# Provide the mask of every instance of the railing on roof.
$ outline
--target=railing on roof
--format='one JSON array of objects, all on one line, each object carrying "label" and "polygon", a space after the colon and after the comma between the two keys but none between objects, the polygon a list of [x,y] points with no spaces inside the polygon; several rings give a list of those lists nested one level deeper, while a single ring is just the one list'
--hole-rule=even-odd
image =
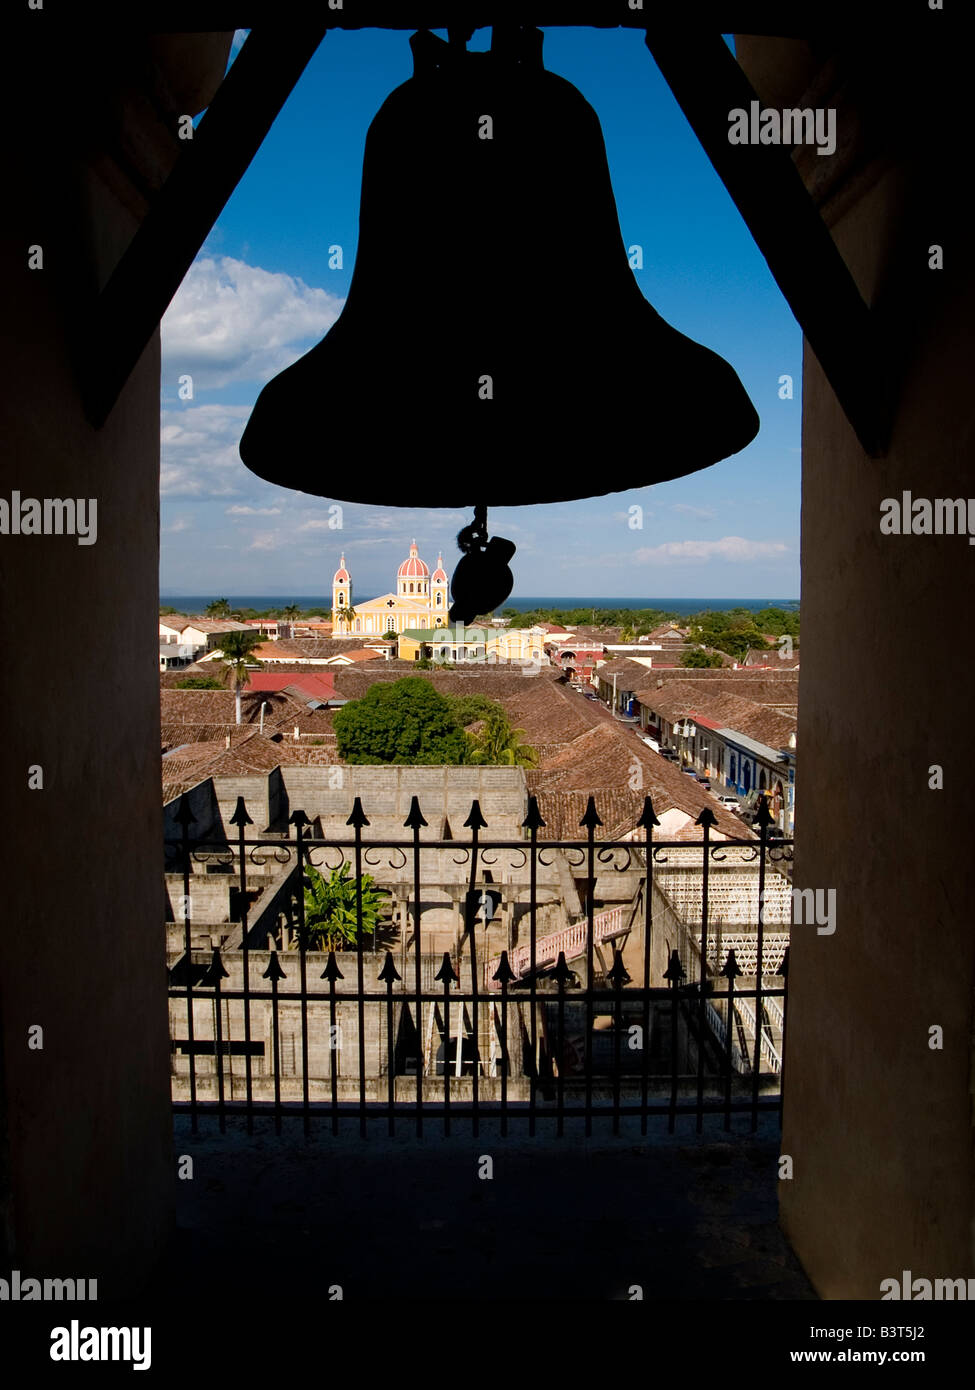
[{"label": "railing on roof", "polygon": [[[561,953],[568,962],[586,954],[589,936],[589,918],[584,919],[537,939],[534,952],[534,967],[532,946],[530,942],[504,952],[515,980],[520,980],[533,969],[556,965]],[[624,907],[621,905],[595,915],[593,922],[594,940],[597,946],[613,939],[624,931]],[[500,988],[500,978],[494,978],[502,965],[502,955],[497,955],[487,962],[484,972],[487,989]]]},{"label": "railing on roof", "polygon": [[[182,871],[182,950],[170,968],[174,1108],[196,1123],[201,1114],[229,1115],[272,1116],[279,1131],[284,1118],[329,1119],[334,1134],[345,1117],[357,1118],[363,1135],[371,1118],[385,1118],[390,1133],[407,1117],[422,1135],[425,1121],[470,1120],[475,1135],[481,1118],[524,1121],[531,1136],[539,1120],[552,1121],[561,1135],[567,1118],[610,1120],[618,1134],[622,1115],[640,1115],[643,1134],[651,1117],[694,1115],[700,1131],[705,1114],[748,1114],[754,1129],[761,1111],[781,1111],[783,1047],[776,1047],[765,1019],[785,1038],[788,951],[778,968],[781,988],[765,984],[765,874],[791,855],[791,841],[768,841],[769,819],[759,819],[759,840],[711,840],[712,812],[700,814],[701,843],[654,840],[657,821],[648,797],[638,824],[643,841],[597,840],[600,821],[592,796],[580,824],[584,839],[538,840],[545,823],[532,796],[521,840],[484,839],[487,823],[474,800],[463,839],[420,839],[426,823],[415,796],[404,824],[410,838],[366,838],[369,822],[357,796],[347,823],[352,838],[315,835],[303,810],[290,815],[291,837],[269,831],[249,839],[247,805],[238,797],[231,838],[194,838],[188,797],[177,808],[178,837],[166,841]],[[733,850],[756,870],[755,984],[737,989],[742,972],[731,949],[719,974],[712,976],[709,913],[709,879]],[[352,865],[357,929],[354,949],[337,952],[309,950],[305,921],[306,869],[346,862]],[[485,866],[502,856],[528,879],[518,896],[528,921],[528,939],[491,959],[488,979],[477,966]],[[362,876],[384,863],[395,874],[410,868],[407,891],[413,950],[402,943],[401,975],[390,951],[366,950]],[[297,951],[259,950],[251,939],[248,865],[264,867],[271,861],[292,877]],[[655,909],[671,920],[654,891],[654,874],[668,852],[701,857],[700,920],[681,923],[682,946],[657,944],[657,979],[652,978]],[[424,888],[441,880],[422,871],[434,854],[465,870],[464,934],[456,950],[435,958],[423,951]],[[193,950],[192,885],[194,865],[235,875],[240,946]],[[555,933],[538,934],[538,870],[552,867],[557,852],[583,877],[585,918]],[[596,912],[597,875],[635,870],[640,886],[632,904]],[[613,941],[613,966],[597,971],[598,945]],[[628,958],[641,978],[631,980],[618,939],[633,936]],[[580,985],[568,962],[582,961]]]}]

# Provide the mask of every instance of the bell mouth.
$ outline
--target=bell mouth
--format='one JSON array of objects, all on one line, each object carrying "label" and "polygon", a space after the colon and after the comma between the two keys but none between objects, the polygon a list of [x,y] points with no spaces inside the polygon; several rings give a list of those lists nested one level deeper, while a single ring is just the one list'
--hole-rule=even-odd
[{"label": "bell mouth", "polygon": [[594,353],[585,340],[577,350],[563,350],[535,370],[523,362],[493,375],[493,397],[479,396],[476,362],[457,363],[437,340],[394,347],[380,359],[363,344],[336,334],[341,319],[318,347],[264,386],[239,445],[244,465],[268,482],[337,500],[395,506],[466,507],[481,499],[496,507],[567,501],[641,488],[699,471],[745,449],[758,434],[761,421],[733,368],[717,354],[674,330],[641,298],[639,320],[619,351]]}]

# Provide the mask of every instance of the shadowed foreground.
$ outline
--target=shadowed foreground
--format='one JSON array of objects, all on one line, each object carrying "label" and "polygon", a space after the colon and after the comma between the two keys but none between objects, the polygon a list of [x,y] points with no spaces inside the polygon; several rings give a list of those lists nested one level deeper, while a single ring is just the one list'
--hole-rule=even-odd
[{"label": "shadowed foreground", "polygon": [[[193,1156],[194,1179],[177,1182],[178,1234],[152,1295],[161,1300],[211,1295],[218,1288],[257,1287],[270,1276],[325,1300],[334,1284],[350,1302],[394,1295],[434,1302],[445,1299],[629,1299],[631,1286],[642,1285],[643,1299],[795,1300],[816,1297],[777,1225],[778,1128],[767,1119],[756,1134],[727,1135],[717,1127],[702,1135],[653,1133],[641,1140],[638,1123],[624,1121],[621,1137],[595,1135],[589,1141],[569,1122],[563,1141],[546,1138],[499,1137],[496,1126],[483,1121],[478,1140],[464,1133],[443,1140],[431,1116],[423,1141],[407,1133],[388,1140],[382,1119],[369,1122],[376,1137],[361,1141],[354,1119],[338,1139],[324,1134],[305,1142],[300,1133],[276,1137],[269,1123],[248,1139],[242,1122],[230,1119],[225,1136],[206,1120],[193,1138],[185,1116],[175,1121],[175,1154]],[[493,1159],[493,1179],[478,1178],[483,1154]]]}]

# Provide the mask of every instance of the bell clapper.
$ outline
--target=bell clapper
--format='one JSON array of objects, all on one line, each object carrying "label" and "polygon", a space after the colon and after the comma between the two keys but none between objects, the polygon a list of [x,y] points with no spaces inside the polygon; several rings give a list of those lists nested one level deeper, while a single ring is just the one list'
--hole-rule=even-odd
[{"label": "bell clapper", "polygon": [[492,611],[510,595],[514,579],[508,564],[517,549],[513,543],[500,537],[487,538],[487,507],[483,504],[474,507],[474,520],[457,535],[457,543],[462,552],[462,558],[455,569],[451,583],[451,593],[454,601],[448,615],[451,620],[469,624],[478,614]]}]

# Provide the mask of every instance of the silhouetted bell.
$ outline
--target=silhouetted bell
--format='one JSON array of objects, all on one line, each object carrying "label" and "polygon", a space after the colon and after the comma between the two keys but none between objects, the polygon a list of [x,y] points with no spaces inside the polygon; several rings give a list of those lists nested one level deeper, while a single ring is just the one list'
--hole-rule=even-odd
[{"label": "silhouetted bell", "polygon": [[346,305],[322,342],[263,388],[240,443],[246,466],[268,481],[330,498],[384,505],[446,507],[552,502],[639,487],[694,472],[744,448],[757,434],[759,419],[731,365],[668,325],[644,298],[631,271],[621,235],[599,122],[592,108],[572,84],[542,68],[540,31],[496,31],[491,53],[472,52],[424,33],[413,36],[415,75],[389,95],[370,126],[365,147],[357,257]]}]

